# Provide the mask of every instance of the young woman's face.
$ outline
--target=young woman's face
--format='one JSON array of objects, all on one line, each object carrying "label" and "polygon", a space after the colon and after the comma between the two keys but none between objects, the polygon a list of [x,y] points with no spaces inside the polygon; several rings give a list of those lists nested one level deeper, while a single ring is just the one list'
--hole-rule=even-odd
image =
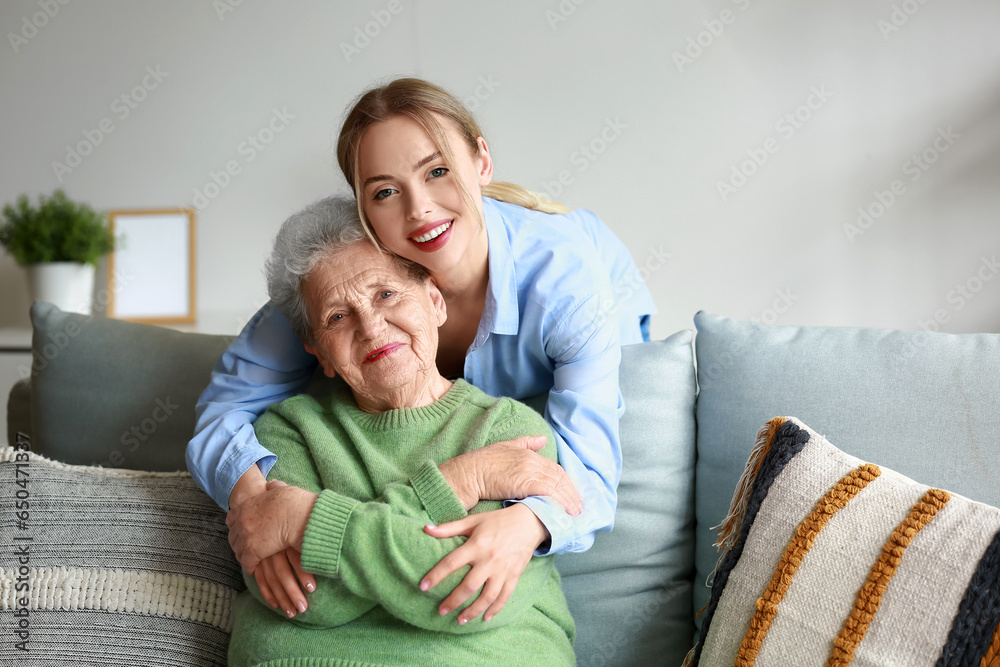
[{"label": "young woman's face", "polygon": [[479,155],[471,155],[466,143],[451,122],[439,116],[439,120],[446,133],[456,164],[447,165],[438,147],[419,124],[409,117],[395,116],[368,129],[362,138],[359,150],[359,170],[362,184],[359,198],[376,235],[394,253],[424,265],[434,274],[444,273],[460,265],[462,260],[471,256],[469,251],[485,232],[480,226],[477,212],[469,209],[459,191],[458,180],[464,182],[482,216],[481,186],[491,182],[492,164],[484,139],[478,138]]}]

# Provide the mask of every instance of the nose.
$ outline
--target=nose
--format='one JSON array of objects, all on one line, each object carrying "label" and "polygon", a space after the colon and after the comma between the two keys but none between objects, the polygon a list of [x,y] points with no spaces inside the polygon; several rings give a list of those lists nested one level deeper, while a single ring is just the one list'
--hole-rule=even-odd
[{"label": "nose", "polygon": [[433,206],[427,189],[421,185],[410,189],[407,195],[407,218],[412,221],[417,221],[421,220],[432,212]]},{"label": "nose", "polygon": [[385,325],[385,321],[383,316],[375,310],[369,308],[358,313],[358,324],[357,335],[360,341],[370,341],[377,340]]}]

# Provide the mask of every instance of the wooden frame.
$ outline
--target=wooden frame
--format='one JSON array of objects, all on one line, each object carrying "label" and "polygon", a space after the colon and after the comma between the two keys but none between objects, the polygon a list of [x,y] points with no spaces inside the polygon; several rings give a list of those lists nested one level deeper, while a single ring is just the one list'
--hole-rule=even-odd
[{"label": "wooden frame", "polygon": [[195,214],[193,209],[155,209],[151,210],[119,210],[109,212],[109,225],[118,242],[118,249],[108,257],[108,300],[107,313],[109,317],[137,322],[156,324],[194,323],[196,318],[195,249]]}]

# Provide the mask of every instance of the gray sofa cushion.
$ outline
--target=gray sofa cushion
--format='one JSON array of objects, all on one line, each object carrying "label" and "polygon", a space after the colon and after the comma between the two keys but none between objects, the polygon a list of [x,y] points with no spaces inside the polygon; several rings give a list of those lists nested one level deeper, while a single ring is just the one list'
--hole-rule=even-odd
[{"label": "gray sofa cushion", "polygon": [[7,400],[7,443],[12,444],[16,442],[18,433],[27,434],[31,431],[31,407],[30,380],[24,379],[17,382],[12,388]]},{"label": "gray sofa cushion", "polygon": [[577,622],[576,653],[580,665],[679,665],[692,644],[694,628],[691,615],[692,578],[694,570],[693,538],[694,534],[693,502],[695,377],[693,368],[692,331],[682,331],[664,340],[623,347],[620,380],[626,410],[620,425],[623,464],[615,526],[611,532],[598,533],[593,547],[585,553],[556,556],[570,610]]},{"label": "gray sofa cushion", "polygon": [[770,326],[738,321],[701,312],[695,316],[699,383],[696,488],[697,542],[697,578],[695,586],[695,609],[700,609],[708,600],[710,590],[703,585],[718,560],[711,528],[726,516],[731,496],[761,424],[778,415],[794,415],[842,447],[848,454],[883,465],[907,476],[993,506],[1000,506],[1000,485],[997,481],[996,463],[1000,458],[1000,334],[959,335],[866,328]]},{"label": "gray sofa cushion", "polygon": [[184,333],[160,327],[64,312],[52,304],[36,301],[30,310],[33,330],[32,397],[32,447],[38,452],[61,462],[158,471],[185,470],[185,447],[194,430],[194,407],[198,396],[207,385],[213,365],[231,341],[231,337]]}]

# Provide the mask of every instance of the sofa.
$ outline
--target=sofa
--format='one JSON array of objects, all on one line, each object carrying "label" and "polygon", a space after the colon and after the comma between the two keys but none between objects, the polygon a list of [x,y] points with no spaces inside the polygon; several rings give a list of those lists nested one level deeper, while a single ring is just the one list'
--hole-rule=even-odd
[{"label": "sofa", "polygon": [[[790,416],[848,456],[877,463],[901,477],[949,490],[987,513],[1000,505],[1000,336],[838,327],[770,326],[699,312],[693,327],[659,340],[623,348],[620,377],[626,410],[620,426],[624,462],[616,523],[587,553],[555,556],[568,601],[577,623],[576,653],[579,665],[680,665],[696,642],[704,608],[713,594],[707,584],[719,561],[715,527],[729,515],[734,491],[744,475],[763,426],[776,416]],[[0,501],[0,518],[23,556],[1,567],[4,643],[22,642],[24,664],[224,665],[233,599],[243,585],[239,567],[228,550],[224,513],[184,473],[184,451],[194,423],[193,407],[216,359],[232,339],[62,312],[38,301],[31,308],[34,359],[31,376],[15,386],[8,397],[8,447],[0,451],[5,491]],[[528,402],[540,409],[545,397]]]}]

